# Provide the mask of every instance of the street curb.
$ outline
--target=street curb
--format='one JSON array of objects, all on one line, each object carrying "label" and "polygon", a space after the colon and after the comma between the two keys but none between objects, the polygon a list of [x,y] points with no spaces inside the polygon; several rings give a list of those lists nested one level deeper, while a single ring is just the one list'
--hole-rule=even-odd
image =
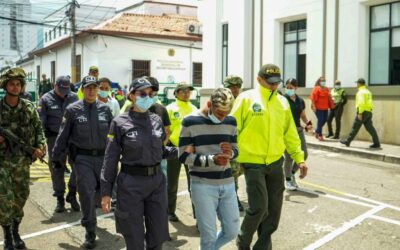
[{"label": "street curb", "polygon": [[366,151],[354,148],[335,146],[327,145],[311,142],[307,142],[307,146],[310,148],[316,149],[325,150],[333,152],[341,153],[367,159],[375,160],[390,163],[396,164],[400,164],[400,156],[396,156],[372,151],[370,152],[366,152]]}]

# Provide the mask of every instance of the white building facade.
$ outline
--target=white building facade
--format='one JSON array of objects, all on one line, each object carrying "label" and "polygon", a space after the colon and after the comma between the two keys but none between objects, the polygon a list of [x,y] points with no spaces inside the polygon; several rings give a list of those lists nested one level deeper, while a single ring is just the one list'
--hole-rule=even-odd
[{"label": "white building facade", "polygon": [[[374,121],[384,124],[377,129],[382,141],[400,144],[400,136],[390,134],[394,125],[400,130],[400,123],[387,114],[400,112],[399,105],[393,106],[389,102],[400,104],[400,1],[378,0],[285,0],[278,1],[268,0],[247,1],[243,0],[202,0],[199,5],[199,19],[203,24],[203,42],[204,64],[203,86],[210,89],[220,86],[224,77],[231,74],[239,75],[244,78],[244,88],[252,88],[257,86],[256,78],[258,70],[262,64],[271,63],[277,64],[282,70],[284,80],[292,77],[298,79],[300,86],[298,93],[307,99],[312,87],[320,76],[326,76],[328,87],[332,87],[335,80],[340,80],[350,96],[350,101],[345,110],[343,134],[348,132],[354,117],[354,105],[355,81],[360,77],[365,78],[375,98]],[[362,131],[358,137],[368,140],[368,135]],[[207,95],[207,89],[202,92]]]}]

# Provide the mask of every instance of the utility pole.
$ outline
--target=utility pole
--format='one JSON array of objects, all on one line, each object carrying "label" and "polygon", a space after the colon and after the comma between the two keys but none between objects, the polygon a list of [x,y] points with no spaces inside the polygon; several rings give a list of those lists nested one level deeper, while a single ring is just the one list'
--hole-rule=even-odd
[{"label": "utility pole", "polygon": [[76,79],[76,25],[75,10],[77,6],[79,9],[79,5],[76,0],[72,0],[70,4],[69,14],[71,29],[71,82],[74,83],[80,80],[81,79]]}]

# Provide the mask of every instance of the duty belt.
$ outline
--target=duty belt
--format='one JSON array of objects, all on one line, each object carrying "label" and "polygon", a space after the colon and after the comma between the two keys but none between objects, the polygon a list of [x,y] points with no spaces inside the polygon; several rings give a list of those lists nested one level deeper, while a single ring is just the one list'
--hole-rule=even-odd
[{"label": "duty belt", "polygon": [[152,166],[132,165],[127,165],[123,164],[122,163],[121,172],[131,175],[150,176],[152,176],[157,175],[160,171],[160,164],[157,164]]},{"label": "duty belt", "polygon": [[105,154],[105,149],[95,149],[91,150],[79,148],[77,148],[76,151],[76,155],[80,155],[93,156],[104,156]]}]

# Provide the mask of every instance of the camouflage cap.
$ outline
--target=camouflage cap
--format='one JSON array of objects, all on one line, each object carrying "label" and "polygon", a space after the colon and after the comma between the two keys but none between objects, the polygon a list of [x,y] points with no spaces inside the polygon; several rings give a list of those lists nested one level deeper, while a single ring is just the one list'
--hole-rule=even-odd
[{"label": "camouflage cap", "polygon": [[17,67],[15,68],[11,68],[1,75],[0,80],[0,87],[3,88],[8,81],[13,79],[17,79],[21,81],[22,88],[23,87],[24,87],[26,83],[25,80],[26,74],[24,70],[21,68]]},{"label": "camouflage cap", "polygon": [[238,86],[240,89],[241,85],[242,87],[243,81],[239,76],[232,75],[230,75],[226,77],[224,81],[224,84],[223,84],[225,88],[227,88],[233,86]]},{"label": "camouflage cap", "polygon": [[232,93],[229,89],[225,88],[219,88],[215,90],[214,90],[211,96],[210,100],[213,107],[216,108],[224,110],[230,110],[232,107],[235,99]]},{"label": "camouflage cap", "polygon": [[190,89],[191,91],[194,90],[194,87],[185,82],[181,82],[179,83],[178,83],[174,91],[174,94],[176,94],[179,90]]}]

